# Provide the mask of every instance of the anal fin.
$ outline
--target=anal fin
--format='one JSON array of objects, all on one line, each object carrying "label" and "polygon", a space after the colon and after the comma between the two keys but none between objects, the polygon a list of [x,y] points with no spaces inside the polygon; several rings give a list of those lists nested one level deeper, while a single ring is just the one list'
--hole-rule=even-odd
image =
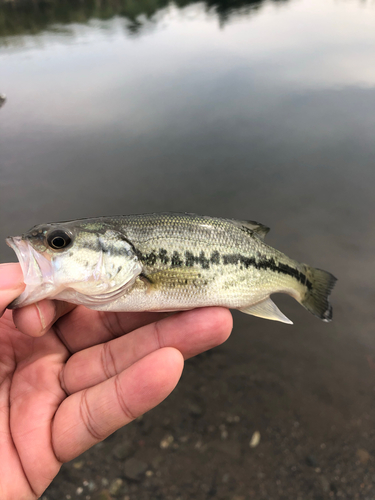
[{"label": "anal fin", "polygon": [[269,296],[268,298],[263,301],[253,305],[240,309],[241,312],[259,317],[266,319],[282,322],[288,324],[293,324],[293,322],[286,317],[279,309]]}]

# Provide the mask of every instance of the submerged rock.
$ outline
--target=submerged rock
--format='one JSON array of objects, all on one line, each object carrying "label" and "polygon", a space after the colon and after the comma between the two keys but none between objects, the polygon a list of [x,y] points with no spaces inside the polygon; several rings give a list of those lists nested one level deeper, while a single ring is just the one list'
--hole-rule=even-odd
[{"label": "submerged rock", "polygon": [[147,463],[135,458],[131,458],[125,461],[124,468],[124,474],[126,478],[135,481],[139,481],[143,478],[145,473],[148,468]]}]

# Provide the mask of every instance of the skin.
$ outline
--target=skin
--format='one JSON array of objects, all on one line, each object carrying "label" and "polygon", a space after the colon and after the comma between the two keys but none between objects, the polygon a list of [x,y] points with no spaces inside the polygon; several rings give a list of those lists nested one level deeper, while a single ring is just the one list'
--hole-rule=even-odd
[{"label": "skin", "polygon": [[5,500],[34,500],[39,498],[58,472],[63,462],[71,460],[115,431],[162,402],[174,389],[182,373],[184,360],[220,344],[228,338],[232,328],[232,320],[229,310],[222,308],[203,308],[171,315],[152,313],[103,313],[61,302],[45,300],[11,312],[5,307],[23,291],[22,273],[18,264],[1,264],[0,269],[0,499]]}]

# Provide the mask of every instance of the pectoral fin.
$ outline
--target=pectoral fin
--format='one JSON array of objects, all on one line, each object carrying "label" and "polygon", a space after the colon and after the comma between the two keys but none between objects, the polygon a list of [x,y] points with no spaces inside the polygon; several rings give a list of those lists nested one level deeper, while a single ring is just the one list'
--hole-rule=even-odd
[{"label": "pectoral fin", "polygon": [[248,314],[267,319],[271,320],[278,321],[288,324],[293,324],[278,308],[274,302],[273,302],[269,296],[267,299],[254,305],[245,308],[241,308],[240,311]]}]

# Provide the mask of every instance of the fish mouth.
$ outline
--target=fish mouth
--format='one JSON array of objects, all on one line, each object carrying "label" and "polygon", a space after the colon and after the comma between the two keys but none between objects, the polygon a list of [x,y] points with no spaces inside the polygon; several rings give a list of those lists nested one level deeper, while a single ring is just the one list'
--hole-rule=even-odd
[{"label": "fish mouth", "polygon": [[20,236],[16,237],[10,237],[6,239],[7,245],[14,250],[21,266],[24,282],[26,286],[24,290],[7,308],[13,309],[25,306],[29,304],[33,303],[46,297],[54,287],[52,262],[34,249],[30,243],[25,240]]}]

